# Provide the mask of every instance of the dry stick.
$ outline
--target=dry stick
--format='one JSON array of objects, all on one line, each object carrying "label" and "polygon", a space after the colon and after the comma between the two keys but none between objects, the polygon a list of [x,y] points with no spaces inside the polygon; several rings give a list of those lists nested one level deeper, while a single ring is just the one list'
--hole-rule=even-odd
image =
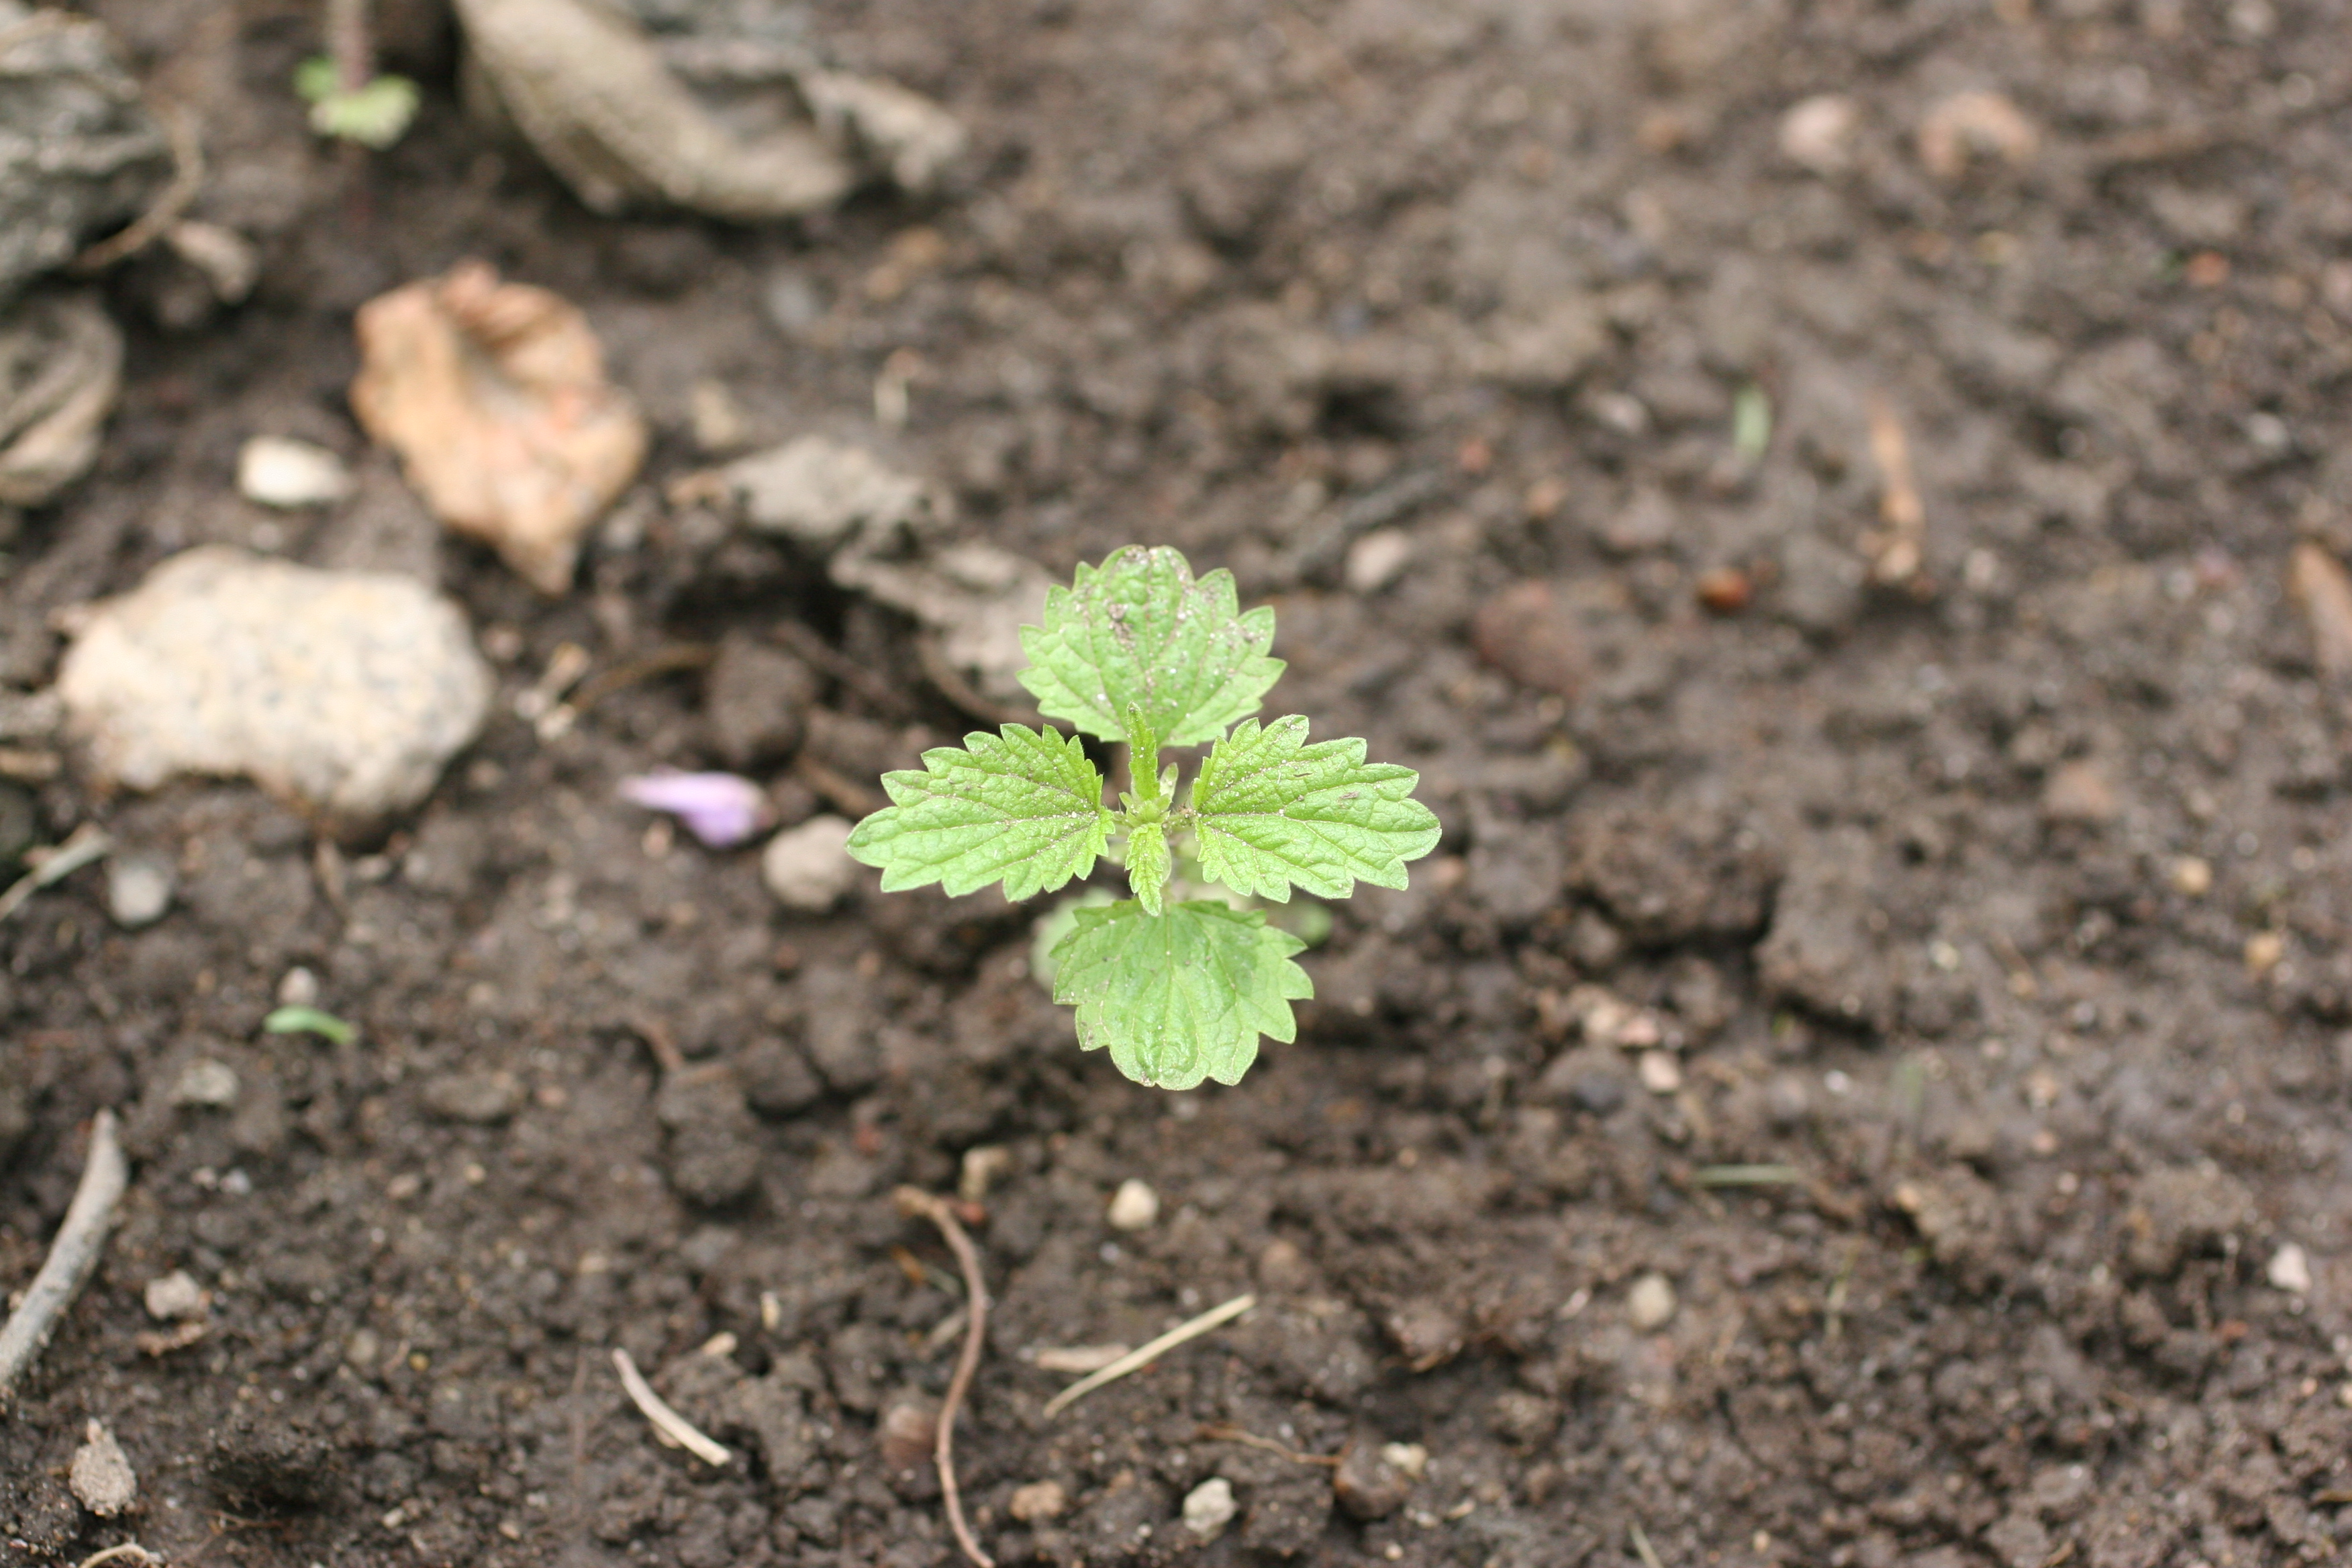
[{"label": "dry stick", "polygon": [[97,1112],[86,1166],[49,1255],[26,1292],[22,1304],[0,1331],[0,1401],[5,1401],[48,1340],[59,1315],[79,1291],[99,1259],[116,1206],[128,1183],[128,1165],[118,1139],[116,1118],[110,1110]]},{"label": "dry stick", "polygon": [[983,1342],[989,1299],[975,1247],[946,1201],[919,1187],[899,1186],[894,1196],[902,1215],[929,1218],[955,1254],[965,1282],[969,1314],[963,1346],[938,1416],[935,1457],[950,1525],[964,1555],[979,1568],[994,1568],[993,1561],[976,1542],[964,1518],[952,1455],[954,1423],[977,1368]]},{"label": "dry stick", "polygon": [[156,113],[166,130],[173,162],[173,174],[166,188],[145,211],[121,230],[84,248],[71,262],[69,270],[79,275],[96,272],[144,248],[180,220],[200,192],[207,169],[194,118],[189,110],[174,105],[160,106]]},{"label": "dry stick", "polygon": [[92,823],[85,823],[55,847],[43,851],[34,868],[0,894],[0,922],[15,913],[34,893],[110,853],[114,846],[110,836]]},{"label": "dry stick", "polygon": [[1870,447],[1883,482],[1881,519],[1886,529],[1874,551],[1873,577],[1882,584],[1901,584],[1915,577],[1924,563],[1925,514],[1916,482],[1906,436],[1896,414],[1883,399],[1873,398],[1868,414]]},{"label": "dry stick", "polygon": [[1316,1455],[1293,1449],[1273,1440],[1233,1426],[1208,1426],[1201,1428],[1197,1436],[1205,1440],[1233,1442],[1275,1454],[1296,1464],[1337,1468],[1344,1462],[1340,1456]]},{"label": "dry stick", "polygon": [[1254,1293],[1235,1297],[1184,1323],[1066,1388],[1045,1405],[1043,1413],[1049,1417],[1091,1391],[1144,1367],[1168,1351],[1192,1340],[1249,1310],[1256,1304]]}]

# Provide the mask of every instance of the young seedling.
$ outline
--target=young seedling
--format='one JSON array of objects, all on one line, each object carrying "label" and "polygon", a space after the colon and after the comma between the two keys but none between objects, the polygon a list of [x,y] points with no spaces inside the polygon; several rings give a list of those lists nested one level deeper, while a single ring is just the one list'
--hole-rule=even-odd
[{"label": "young seedling", "polygon": [[[847,842],[853,858],[881,869],[885,892],[939,883],[952,896],[1002,882],[1008,900],[1058,889],[1117,851],[1134,897],[1074,911],[1076,924],[1052,949],[1055,1001],[1074,1006],[1081,1047],[1106,1049],[1129,1079],[1173,1090],[1239,1080],[1255,1057],[1259,1036],[1294,1040],[1293,1001],[1312,996],[1309,978],[1291,959],[1306,943],[1223,899],[1170,900],[1179,849],[1197,855],[1199,875],[1242,896],[1287,903],[1294,887],[1325,900],[1350,897],[1357,880],[1400,889],[1407,885],[1406,862],[1429,853],[1441,835],[1434,814],[1410,797],[1418,775],[1403,766],[1366,763],[1362,740],[1307,741],[1308,720],[1294,715],[1263,725],[1252,716],[1285,666],[1268,655],[1275,626],[1270,606],[1239,613],[1234,579],[1222,569],[1197,580],[1177,550],[1128,546],[1048,595],[1044,625],[1021,630],[1031,666],[1020,678],[1045,713],[1101,741],[1127,745],[1132,786],[1115,809],[1104,804],[1105,783],[1078,737],[1013,724],[923,753],[924,770],[890,772],[881,781],[893,805],[861,821]],[[1159,758],[1162,746],[1210,746],[1190,783]]]},{"label": "young seedling", "polygon": [[310,105],[310,123],[315,133],[379,152],[397,142],[414,119],[421,100],[415,84],[404,77],[376,73],[367,0],[326,0],[326,27],[331,54],[306,59],[298,68],[293,81],[297,93]]}]

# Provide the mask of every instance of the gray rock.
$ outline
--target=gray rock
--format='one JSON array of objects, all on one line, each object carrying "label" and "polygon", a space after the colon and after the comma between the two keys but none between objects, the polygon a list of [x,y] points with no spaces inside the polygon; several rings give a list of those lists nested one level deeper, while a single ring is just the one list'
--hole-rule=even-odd
[{"label": "gray rock", "polygon": [[176,873],[170,862],[153,856],[133,855],[113,858],[108,865],[106,895],[110,916],[123,929],[135,931],[155,923],[169,910],[175,890]]},{"label": "gray rock", "polygon": [[108,780],[147,790],[179,773],[241,774],[312,811],[337,831],[362,831],[425,798],[450,757],[474,738],[488,714],[493,681],[456,605],[412,580],[376,574],[322,572],[207,546],[167,560],[133,593],[95,606],[64,662],[58,683],[74,731]]},{"label": "gray rock", "polygon": [[735,461],[719,471],[719,479],[733,495],[746,523],[756,530],[782,535],[805,548],[824,552],[857,535],[877,541],[904,532],[927,532],[946,509],[946,500],[923,480],[891,470],[868,451],[814,435]]},{"label": "gray rock", "polygon": [[0,68],[8,82],[0,98],[0,300],[13,295],[27,278],[67,263],[89,239],[145,210],[172,172],[168,141],[144,105],[137,82],[123,67],[103,24],[58,9],[32,10],[14,0],[0,0]]},{"label": "gray rock", "polygon": [[0,310],[0,504],[33,506],[52,499],[89,469],[98,454],[102,426],[117,397],[123,351],[121,333],[90,294],[43,289]]},{"label": "gray rock", "polygon": [[845,847],[852,826],[841,817],[825,814],[777,835],[763,852],[761,868],[764,883],[784,907],[800,912],[824,912],[851,889],[859,871],[858,864],[850,858]]},{"label": "gray rock", "polygon": [[225,1063],[208,1058],[192,1061],[176,1080],[170,1098],[177,1105],[220,1109],[235,1107],[242,1088],[237,1073]]}]

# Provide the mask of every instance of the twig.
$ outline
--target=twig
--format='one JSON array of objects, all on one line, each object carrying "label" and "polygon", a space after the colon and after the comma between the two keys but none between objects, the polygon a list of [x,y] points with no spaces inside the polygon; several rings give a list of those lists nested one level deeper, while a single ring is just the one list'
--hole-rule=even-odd
[{"label": "twig", "polygon": [[1628,1527],[1630,1541],[1646,1568],[1664,1568],[1643,1527],[1637,1522],[1631,1522]]},{"label": "twig", "polygon": [[163,1564],[165,1560],[149,1552],[134,1541],[126,1541],[116,1545],[102,1550],[83,1560],[77,1568],[100,1568],[104,1564],[126,1559],[134,1559],[141,1564]]},{"label": "twig", "polygon": [[1337,1468],[1343,1463],[1341,1457],[1312,1454],[1292,1449],[1276,1441],[1232,1426],[1210,1426],[1202,1427],[1197,1435],[1202,1440],[1234,1442],[1275,1454],[1295,1463],[1305,1465]]},{"label": "twig", "polygon": [[11,917],[35,892],[105,857],[115,847],[110,836],[92,823],[84,823],[61,844],[40,854],[41,858],[30,871],[0,894],[0,922]]},{"label": "twig", "polygon": [[642,1375],[625,1349],[615,1347],[612,1356],[627,1395],[655,1427],[656,1435],[674,1446],[686,1448],[697,1458],[715,1468],[722,1468],[732,1462],[732,1452],[698,1430],[659,1397]]},{"label": "twig", "polygon": [[1873,458],[1882,476],[1881,520],[1886,530],[1873,542],[1873,578],[1882,584],[1902,584],[1914,579],[1924,562],[1925,512],[1916,487],[1906,436],[1895,413],[1883,399],[1873,398],[1868,413],[1869,437]]},{"label": "twig", "polygon": [[946,1201],[920,1188],[900,1185],[894,1196],[902,1214],[928,1218],[937,1227],[955,1255],[965,1281],[968,1310],[964,1344],[942,1403],[936,1428],[935,1457],[950,1524],[961,1549],[976,1568],[994,1568],[993,1561],[976,1542],[964,1518],[952,1454],[955,1420],[976,1371],[983,1342],[989,1298],[975,1247]]},{"label": "twig", "polygon": [[1255,1294],[1244,1294],[1219,1305],[1153,1340],[1110,1364],[1068,1386],[1045,1405],[1043,1413],[1050,1417],[1090,1392],[1148,1365],[1162,1354],[1246,1312],[1256,1304]]},{"label": "twig", "polygon": [[68,270],[78,274],[94,273],[144,248],[182,217],[199,194],[206,173],[206,165],[194,115],[179,106],[166,106],[158,112],[169,138],[174,174],[166,187],[144,212],[121,230],[90,245],[73,258]]},{"label": "twig", "polygon": [[116,1119],[110,1110],[100,1110],[94,1120],[89,1151],[81,1177],[48,1256],[26,1290],[22,1304],[0,1331],[0,1401],[5,1401],[47,1342],[58,1317],[76,1296],[99,1260],[118,1203],[128,1183],[128,1164],[119,1143]]}]

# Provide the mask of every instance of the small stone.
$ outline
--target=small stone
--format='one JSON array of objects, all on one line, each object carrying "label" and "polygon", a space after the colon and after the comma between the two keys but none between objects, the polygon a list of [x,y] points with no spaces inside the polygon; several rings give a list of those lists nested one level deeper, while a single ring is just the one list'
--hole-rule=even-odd
[{"label": "small stone", "polygon": [[193,1062],[182,1072],[172,1092],[172,1100],[175,1105],[219,1109],[233,1107],[236,1103],[241,1087],[238,1076],[231,1068],[216,1060],[206,1058]]},{"label": "small stone", "polygon": [[1508,1390],[1497,1396],[1489,1409],[1489,1426],[1496,1435],[1517,1447],[1528,1448],[1546,1441],[1557,1430],[1562,1415],[1558,1402],[1525,1390]]},{"label": "small stone", "polygon": [[2172,868],[2170,880],[2173,890],[2185,897],[2200,898],[2210,890],[2213,882],[2213,871],[2210,863],[2200,857],[2185,856],[2177,860]]},{"label": "small stone", "polygon": [[878,1449],[887,1471],[900,1472],[919,1468],[931,1459],[937,1438],[938,1425],[936,1410],[924,1403],[898,1403],[887,1411],[880,1426]]},{"label": "small stone", "polygon": [[1830,174],[1848,167],[1852,162],[1852,140],[1861,116],[1854,100],[1840,94],[1820,94],[1802,100],[1784,112],[1779,125],[1778,140],[1781,153],[1791,162],[1817,174]]},{"label": "small stone", "polygon": [[1390,1443],[1382,1446],[1380,1454],[1382,1460],[1411,1479],[1418,1480],[1425,1472],[1429,1459],[1428,1450],[1423,1445],[1415,1443]]},{"label": "small stone", "polygon": [[184,1270],[175,1270],[150,1280],[143,1289],[143,1304],[148,1313],[159,1321],[188,1321],[202,1318],[209,1308],[210,1296],[198,1282]]},{"label": "small stone", "polygon": [[2042,816],[2050,822],[2096,825],[2114,820],[2120,809],[2117,796],[2104,770],[2095,762],[2082,761],[2070,763],[2055,770],[2044,790],[2042,804]]},{"label": "small stone", "polygon": [[1978,158],[1995,157],[2015,168],[2032,163],[2038,150],[2039,135],[2034,126],[2009,99],[1992,91],[1972,90],[1955,94],[1934,104],[1921,122],[1917,135],[1921,161],[1937,179],[1957,180]]},{"label": "small stone", "polygon": [[1334,1474],[1334,1493],[1339,1505],[1351,1517],[1365,1523],[1387,1518],[1404,1503],[1412,1489],[1414,1475],[1391,1457],[1418,1446],[1392,1444],[1379,1447],[1367,1443],[1354,1443],[1346,1449]]},{"label": "small stone", "polygon": [[1115,1229],[1132,1233],[1148,1228],[1157,1221],[1160,1209],[1160,1197],[1150,1185],[1138,1179],[1130,1178],[1121,1182],[1107,1210],[1107,1221]]},{"label": "small stone", "polygon": [[2262,931],[2250,936],[2244,944],[2243,960],[2248,973],[2258,980],[2278,966],[2284,955],[2284,939],[2278,931]]},{"label": "small stone", "polygon": [[316,973],[306,966],[298,965],[291,968],[282,976],[276,992],[277,1003],[283,1007],[315,1007],[320,996],[320,986]]},{"label": "small stone", "polygon": [[2306,1295],[2312,1290],[2314,1280],[2307,1254],[2301,1245],[2290,1242],[2281,1246],[2273,1256],[2266,1268],[2266,1278],[2274,1288],[2297,1296]]},{"label": "small stone", "polygon": [[755,530],[782,534],[808,549],[824,552],[857,534],[878,542],[902,531],[924,531],[946,506],[945,499],[922,479],[896,472],[863,448],[810,435],[734,462],[719,471],[719,481],[734,496],[746,523]]},{"label": "small stone", "polygon": [[982,1202],[995,1184],[1015,1168],[1015,1159],[1011,1150],[1003,1145],[992,1144],[975,1146],[966,1150],[961,1157],[957,1196],[965,1203],[977,1204]]},{"label": "small stone", "polygon": [[157,922],[169,910],[175,891],[176,875],[172,864],[159,858],[142,855],[127,855],[109,861],[106,891],[109,914],[124,930],[136,931]]},{"label": "small stone", "polygon": [[1387,528],[1372,530],[1356,541],[1348,550],[1343,571],[1346,585],[1354,593],[1370,596],[1391,584],[1410,562],[1415,550],[1411,536],[1401,529]]},{"label": "small stone", "polygon": [[68,1484],[75,1496],[91,1512],[102,1518],[111,1518],[131,1507],[137,1496],[137,1479],[127,1458],[110,1433],[95,1419],[88,1424],[85,1443],[76,1450],[69,1466]]},{"label": "small stone", "polygon": [[1067,1497],[1064,1488],[1056,1481],[1046,1480],[1024,1484],[1015,1489],[1007,1504],[1008,1512],[1016,1521],[1033,1523],[1059,1517],[1067,1509]]},{"label": "small stone", "polygon": [[2325,547],[2307,540],[2296,546],[2289,561],[2288,584],[2290,597],[2303,614],[2312,633],[2314,658],[2322,675],[2337,681],[2352,674],[2352,577]]},{"label": "small stone", "polygon": [[1643,1275],[1635,1280],[1627,1294],[1626,1308],[1629,1321],[1639,1332],[1651,1332],[1664,1326],[1677,1310],[1677,1299],[1673,1286],[1663,1274],[1653,1271]]},{"label": "small stone", "polygon": [[106,780],[146,791],[180,773],[243,775],[328,817],[339,828],[362,829],[417,804],[434,787],[447,759],[474,738],[488,715],[494,683],[457,605],[412,579],[387,574],[320,571],[218,547],[200,547],[165,560],[132,593],[92,607],[57,680],[74,731]]},{"label": "small stone", "polygon": [[329,449],[298,439],[267,436],[249,438],[239,450],[236,480],[240,493],[257,504],[281,510],[293,510],[333,504],[351,496],[356,485],[343,458]]},{"label": "small stone", "polygon": [[723,637],[705,687],[704,704],[717,752],[729,767],[741,771],[787,757],[800,745],[803,729],[803,713],[818,700],[819,689],[815,675],[795,656],[740,632]]},{"label": "small stone", "polygon": [[823,913],[852,889],[860,869],[845,848],[853,826],[839,816],[823,814],[775,836],[762,853],[761,876],[772,893],[788,909],[807,913]]},{"label": "small stone", "polygon": [[1507,588],[1481,605],[1473,617],[1473,641],[1481,658],[1522,685],[1572,700],[1583,684],[1591,664],[1581,641],[1571,624],[1570,615],[1549,583],[1527,581]]},{"label": "small stone", "polygon": [[507,1121],[520,1109],[523,1099],[522,1086],[513,1074],[502,1071],[475,1071],[446,1075],[426,1081],[421,1094],[426,1109],[443,1120],[484,1126]]},{"label": "small stone", "polygon": [[1213,1540],[1222,1532],[1236,1515],[1238,1509],[1231,1483],[1223,1477],[1212,1477],[1187,1494],[1182,1504],[1182,1520],[1188,1531],[1203,1542]]},{"label": "small stone", "polygon": [[1746,608],[1753,595],[1753,584],[1747,573],[1736,567],[1719,566],[1702,573],[1695,584],[1695,595],[1703,607],[1718,616],[1733,616]]},{"label": "small stone", "polygon": [[1638,1069],[1643,1087],[1655,1095],[1670,1095],[1679,1090],[1683,1083],[1683,1075],[1678,1061],[1672,1053],[1664,1050],[1651,1050],[1643,1053],[1639,1059]]}]

